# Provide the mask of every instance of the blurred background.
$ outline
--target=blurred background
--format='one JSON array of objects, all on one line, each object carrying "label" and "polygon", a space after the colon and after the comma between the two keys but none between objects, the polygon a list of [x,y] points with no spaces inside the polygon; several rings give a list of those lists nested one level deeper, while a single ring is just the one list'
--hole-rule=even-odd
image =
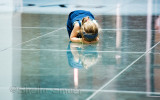
[{"label": "blurred background", "polygon": [[59,13],[57,14],[67,13],[73,10],[78,9],[84,9],[89,10],[97,14],[115,14],[115,9],[118,5],[121,9],[120,11],[121,13],[122,14],[147,14],[147,10],[148,6],[150,6],[153,14],[156,14],[160,12],[158,8],[159,7],[158,5],[160,2],[159,0],[111,0],[113,1],[107,0],[68,0],[29,0],[0,0],[0,12],[19,11],[21,11],[27,13]]}]

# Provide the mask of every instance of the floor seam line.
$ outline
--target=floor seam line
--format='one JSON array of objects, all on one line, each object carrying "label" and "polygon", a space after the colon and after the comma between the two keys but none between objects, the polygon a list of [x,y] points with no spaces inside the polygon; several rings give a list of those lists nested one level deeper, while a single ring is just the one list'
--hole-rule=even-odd
[{"label": "floor seam line", "polygon": [[[21,49],[17,48],[13,48],[11,49],[17,50],[30,51],[41,51],[39,50],[44,51],[54,51],[63,52],[66,51],[64,52],[69,51],[84,51],[86,50],[65,50],[51,49]],[[128,52],[114,51],[86,51],[88,52],[100,52],[104,53],[102,52],[111,53],[126,53],[139,54],[146,53],[144,52]],[[158,52],[155,54],[160,54]],[[149,52],[152,53],[154,52]]]}]

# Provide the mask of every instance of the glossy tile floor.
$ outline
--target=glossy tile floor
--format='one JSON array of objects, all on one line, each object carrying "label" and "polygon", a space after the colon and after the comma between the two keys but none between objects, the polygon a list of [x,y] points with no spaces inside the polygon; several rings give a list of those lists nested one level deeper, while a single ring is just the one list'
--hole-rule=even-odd
[{"label": "glossy tile floor", "polygon": [[145,15],[122,15],[118,13],[114,15],[94,15],[101,27],[100,40],[98,44],[87,44],[73,43],[69,42],[66,26],[67,14],[50,14],[20,13],[1,13],[1,20],[6,20],[7,23],[0,24],[1,26],[0,30],[3,41],[3,45],[0,46],[0,64],[1,68],[0,73],[0,100],[159,100],[160,98],[160,24],[160,15],[151,14]]}]

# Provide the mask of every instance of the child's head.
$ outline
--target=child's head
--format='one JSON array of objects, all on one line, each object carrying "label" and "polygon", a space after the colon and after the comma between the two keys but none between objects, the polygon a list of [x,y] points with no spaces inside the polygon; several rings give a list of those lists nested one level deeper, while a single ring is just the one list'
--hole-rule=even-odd
[{"label": "child's head", "polygon": [[98,37],[98,33],[99,29],[98,31],[98,25],[96,21],[94,20],[90,20],[89,17],[84,17],[82,21],[82,25],[80,31],[81,34],[83,39],[86,41],[90,42],[96,40],[97,35]]}]

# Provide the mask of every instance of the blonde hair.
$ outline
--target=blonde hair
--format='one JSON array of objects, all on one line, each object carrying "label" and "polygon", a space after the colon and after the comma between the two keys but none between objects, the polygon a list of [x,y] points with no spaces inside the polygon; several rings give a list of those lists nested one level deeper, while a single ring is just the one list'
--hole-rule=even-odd
[{"label": "blonde hair", "polygon": [[98,54],[96,53],[91,54],[93,53],[88,53],[90,54],[85,54],[82,56],[81,57],[81,61],[84,68],[87,69],[92,66],[96,64],[99,58],[98,59]]},{"label": "blonde hair", "polygon": [[97,22],[94,20],[89,20],[87,21],[88,18],[86,17],[85,16],[82,20],[82,25],[80,29],[80,31],[82,38],[86,41],[90,42],[96,40],[96,38],[86,38],[83,33],[91,35],[96,35],[96,33],[98,37],[98,35],[99,27]]}]

